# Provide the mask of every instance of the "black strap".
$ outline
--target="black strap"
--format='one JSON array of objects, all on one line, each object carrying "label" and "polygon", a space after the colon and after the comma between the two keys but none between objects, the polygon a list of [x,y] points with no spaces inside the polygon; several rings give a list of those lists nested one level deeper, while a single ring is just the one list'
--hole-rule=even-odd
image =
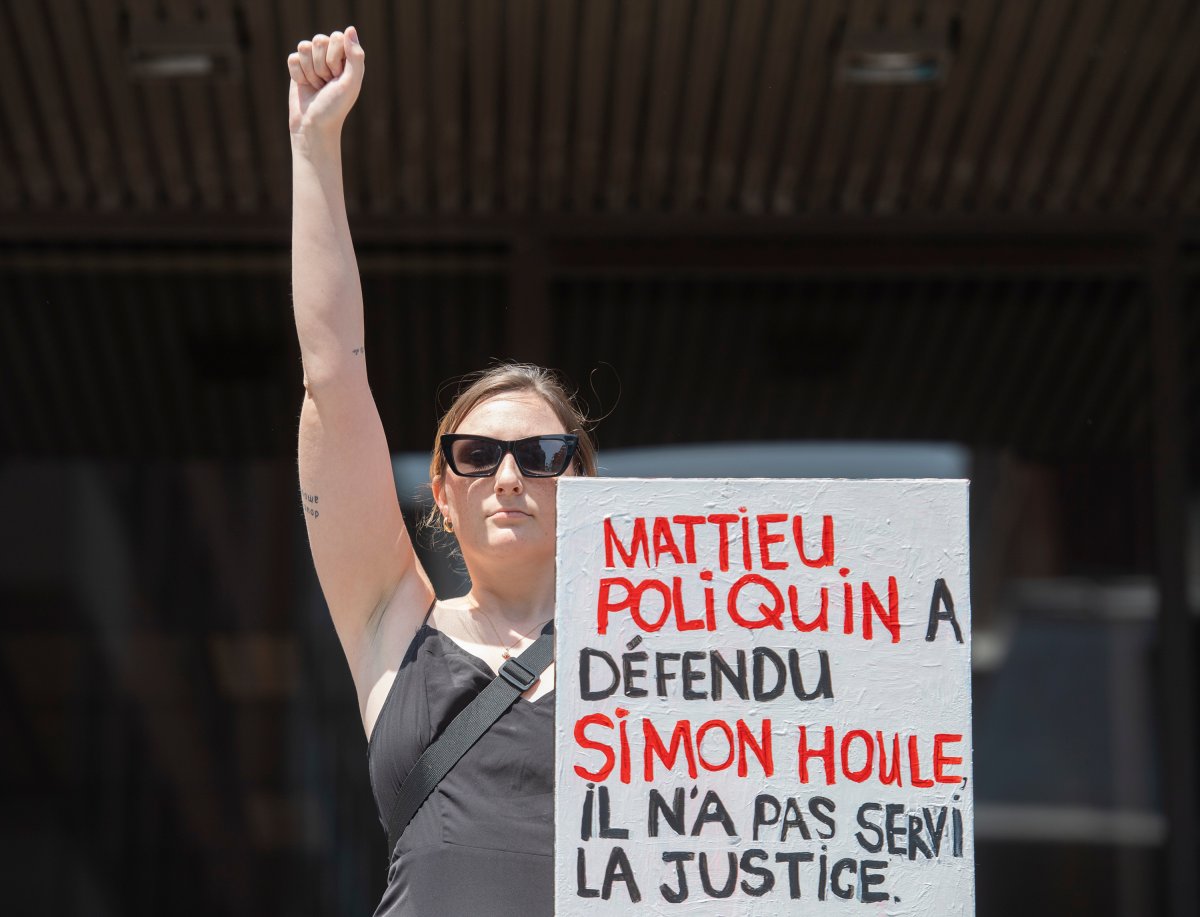
[{"label": "black strap", "polygon": [[536,641],[518,656],[506,659],[496,676],[452,721],[441,734],[423,752],[403,782],[389,813],[388,824],[390,859],[394,858],[400,837],[424,802],[441,780],[498,718],[527,690],[537,681],[553,659],[554,630],[552,620],[543,629]]}]

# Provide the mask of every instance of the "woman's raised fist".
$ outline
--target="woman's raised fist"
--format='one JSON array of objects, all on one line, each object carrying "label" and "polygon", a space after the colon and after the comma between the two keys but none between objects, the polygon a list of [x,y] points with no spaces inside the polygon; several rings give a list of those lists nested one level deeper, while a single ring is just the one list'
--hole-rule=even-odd
[{"label": "woman's raised fist", "polygon": [[318,34],[310,40],[301,41],[287,60],[291,81],[289,93],[289,129],[294,134],[315,130],[339,130],[346,116],[355,103],[361,87],[365,63],[365,52],[359,42],[356,29],[352,25],[344,31],[334,31],[330,35]]}]

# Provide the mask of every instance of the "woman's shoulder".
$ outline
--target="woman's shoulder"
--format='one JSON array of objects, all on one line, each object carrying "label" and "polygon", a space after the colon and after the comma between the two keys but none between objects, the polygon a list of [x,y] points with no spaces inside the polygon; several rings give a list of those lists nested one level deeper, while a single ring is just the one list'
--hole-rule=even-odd
[{"label": "woman's shoulder", "polygon": [[443,634],[461,645],[472,645],[480,643],[480,633],[474,612],[475,604],[468,593],[460,596],[436,599],[424,622],[433,629]]}]

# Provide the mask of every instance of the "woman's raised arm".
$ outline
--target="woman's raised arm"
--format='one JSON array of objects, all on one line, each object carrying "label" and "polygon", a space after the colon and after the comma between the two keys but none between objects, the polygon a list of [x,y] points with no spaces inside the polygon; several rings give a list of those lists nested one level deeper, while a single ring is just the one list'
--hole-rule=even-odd
[{"label": "woman's raised arm", "polygon": [[378,667],[373,638],[384,614],[412,616],[414,632],[433,592],[413,552],[398,503],[387,442],[367,378],[362,292],[345,209],[340,146],[343,124],[360,91],[366,58],[353,27],[301,42],[287,60],[290,74],[289,120],[293,168],[292,290],[295,320],[303,362],[305,392],[300,419],[298,454],[300,486],[311,551],[321,587],[356,683],[363,709]]}]

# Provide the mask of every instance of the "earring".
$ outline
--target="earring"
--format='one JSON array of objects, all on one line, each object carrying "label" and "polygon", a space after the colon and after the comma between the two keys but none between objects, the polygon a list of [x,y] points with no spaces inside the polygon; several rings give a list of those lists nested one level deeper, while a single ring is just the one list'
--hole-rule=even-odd
[{"label": "earring", "polygon": [[442,526],[444,531],[448,533],[453,533],[454,530],[452,522],[448,518],[443,517],[443,521]]}]

